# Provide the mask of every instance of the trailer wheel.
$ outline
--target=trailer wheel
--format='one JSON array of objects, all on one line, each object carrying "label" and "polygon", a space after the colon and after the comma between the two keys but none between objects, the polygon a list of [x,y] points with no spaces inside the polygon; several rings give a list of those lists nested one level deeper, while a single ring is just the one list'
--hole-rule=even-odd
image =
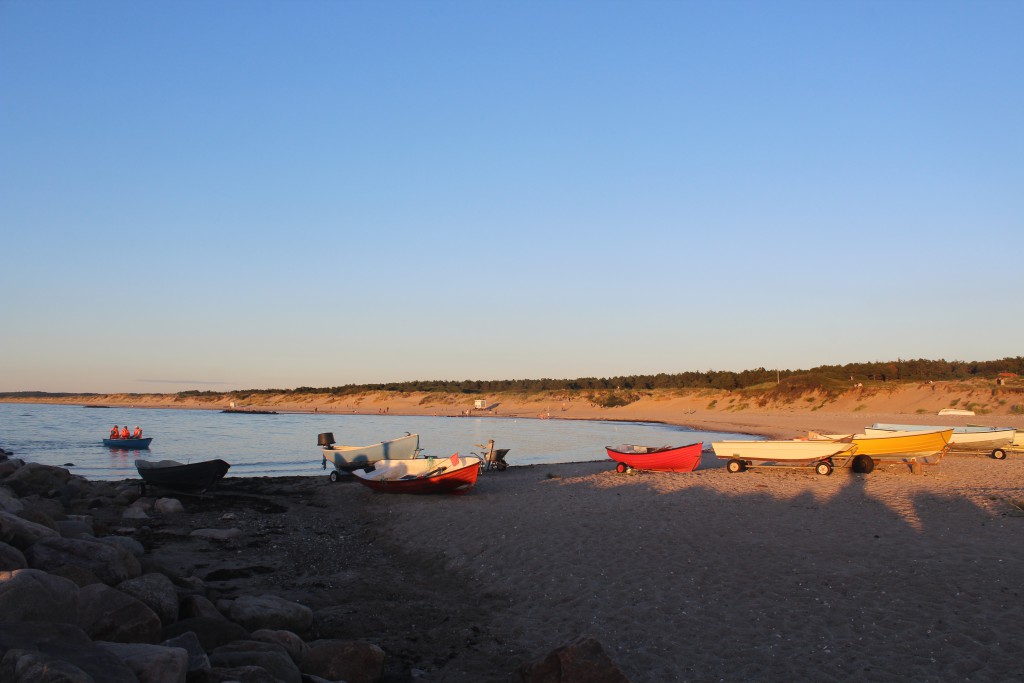
[{"label": "trailer wheel", "polygon": [[875,466],[873,459],[869,456],[865,455],[858,455],[853,458],[851,467],[854,472],[867,474],[872,472]]},{"label": "trailer wheel", "polygon": [[994,459],[1000,460],[1005,459],[1007,456],[1005,449],[998,448],[993,450],[991,454]]},{"label": "trailer wheel", "polygon": [[816,464],[815,469],[816,473],[823,476],[828,476],[832,474],[833,468],[829,462],[825,461],[821,461]]},{"label": "trailer wheel", "polygon": [[338,472],[337,470],[333,470],[330,474],[329,477],[331,482],[337,482],[339,477]]},{"label": "trailer wheel", "polygon": [[737,459],[730,459],[726,466],[728,472],[733,473],[738,473],[743,471],[746,469],[746,465],[744,461]]},{"label": "trailer wheel", "polygon": [[620,462],[616,464],[616,466],[615,471],[620,474],[626,473],[627,469],[627,467],[624,463]]}]

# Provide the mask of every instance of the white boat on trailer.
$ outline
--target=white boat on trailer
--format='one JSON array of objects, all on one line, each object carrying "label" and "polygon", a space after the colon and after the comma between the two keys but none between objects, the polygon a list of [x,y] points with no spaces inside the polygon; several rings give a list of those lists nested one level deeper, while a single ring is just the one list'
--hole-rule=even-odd
[{"label": "white boat on trailer", "polygon": [[843,458],[841,464],[845,464],[853,455],[856,447],[853,443],[824,440],[797,440],[729,441],[712,442],[712,448],[716,457],[727,461],[726,468],[731,473],[741,472],[750,467],[758,466],[753,463],[779,463],[774,466],[804,466],[813,465],[816,472],[822,475],[830,475],[836,465],[832,458]]},{"label": "white boat on trailer", "polygon": [[325,469],[329,461],[334,467],[330,475],[331,481],[337,481],[340,472],[348,474],[358,469],[364,469],[382,460],[407,460],[416,458],[420,451],[418,434],[408,434],[402,437],[365,446],[354,446],[336,445],[332,433],[323,433],[318,435],[318,443],[322,448],[323,460],[322,465]]},{"label": "white boat on trailer", "polygon": [[873,435],[953,429],[950,443],[951,450],[955,451],[970,450],[991,451],[992,457],[1003,460],[1006,456],[1006,447],[1011,446],[1016,438],[1016,429],[976,425],[939,427],[922,425],[908,424],[875,423],[872,427],[865,429],[865,435]]}]

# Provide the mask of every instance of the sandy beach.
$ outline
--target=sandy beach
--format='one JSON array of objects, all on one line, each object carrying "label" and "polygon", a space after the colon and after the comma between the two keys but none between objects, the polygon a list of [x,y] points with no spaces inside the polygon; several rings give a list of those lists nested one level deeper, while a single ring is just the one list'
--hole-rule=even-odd
[{"label": "sandy beach", "polygon": [[[377,644],[387,653],[384,681],[502,682],[519,680],[518,669],[581,635],[593,636],[632,682],[756,680],[887,681],[1000,681],[1024,678],[1024,626],[1019,613],[1024,570],[1024,455],[1013,453],[1004,461],[981,455],[952,455],[914,475],[906,465],[886,464],[867,475],[840,468],[827,478],[807,470],[762,468],[731,475],[708,453],[696,472],[616,474],[610,461],[518,467],[483,473],[469,496],[406,496],[375,493],[350,480],[332,484],[324,477],[227,479],[213,500],[183,499],[186,512],[149,519],[142,534],[150,562],[171,575],[196,578],[213,601],[269,592],[308,606],[316,613],[312,637],[357,639]],[[853,432],[874,421],[936,421],[936,416],[879,403],[857,410],[752,410],[731,412],[679,407],[642,416],[710,428],[790,437],[808,429]],[[241,537],[217,542],[188,535],[190,528],[238,527]],[[942,420],[1023,426],[1020,415],[1006,413]]]}]

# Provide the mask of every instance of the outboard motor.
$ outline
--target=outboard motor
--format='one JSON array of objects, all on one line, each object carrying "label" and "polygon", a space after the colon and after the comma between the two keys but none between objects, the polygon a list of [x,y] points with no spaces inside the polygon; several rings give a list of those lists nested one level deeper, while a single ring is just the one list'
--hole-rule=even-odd
[{"label": "outboard motor", "polygon": [[335,443],[334,434],[329,432],[325,433],[318,434],[317,440],[317,444],[323,447],[327,447]]}]

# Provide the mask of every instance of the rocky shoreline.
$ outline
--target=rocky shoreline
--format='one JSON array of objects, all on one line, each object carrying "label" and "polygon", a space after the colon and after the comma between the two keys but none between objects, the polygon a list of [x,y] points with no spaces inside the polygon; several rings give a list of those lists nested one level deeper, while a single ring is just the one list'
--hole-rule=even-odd
[{"label": "rocky shoreline", "polygon": [[470,579],[442,567],[437,558],[405,553],[378,531],[349,484],[330,484],[325,477],[226,478],[213,496],[141,496],[138,481],[94,482],[72,475],[67,469],[30,463],[0,453],[0,681],[158,683],[286,682],[513,681],[627,680],[595,641],[582,638],[531,664],[522,648],[506,640],[490,616],[500,609],[501,596],[473,585]]}]

